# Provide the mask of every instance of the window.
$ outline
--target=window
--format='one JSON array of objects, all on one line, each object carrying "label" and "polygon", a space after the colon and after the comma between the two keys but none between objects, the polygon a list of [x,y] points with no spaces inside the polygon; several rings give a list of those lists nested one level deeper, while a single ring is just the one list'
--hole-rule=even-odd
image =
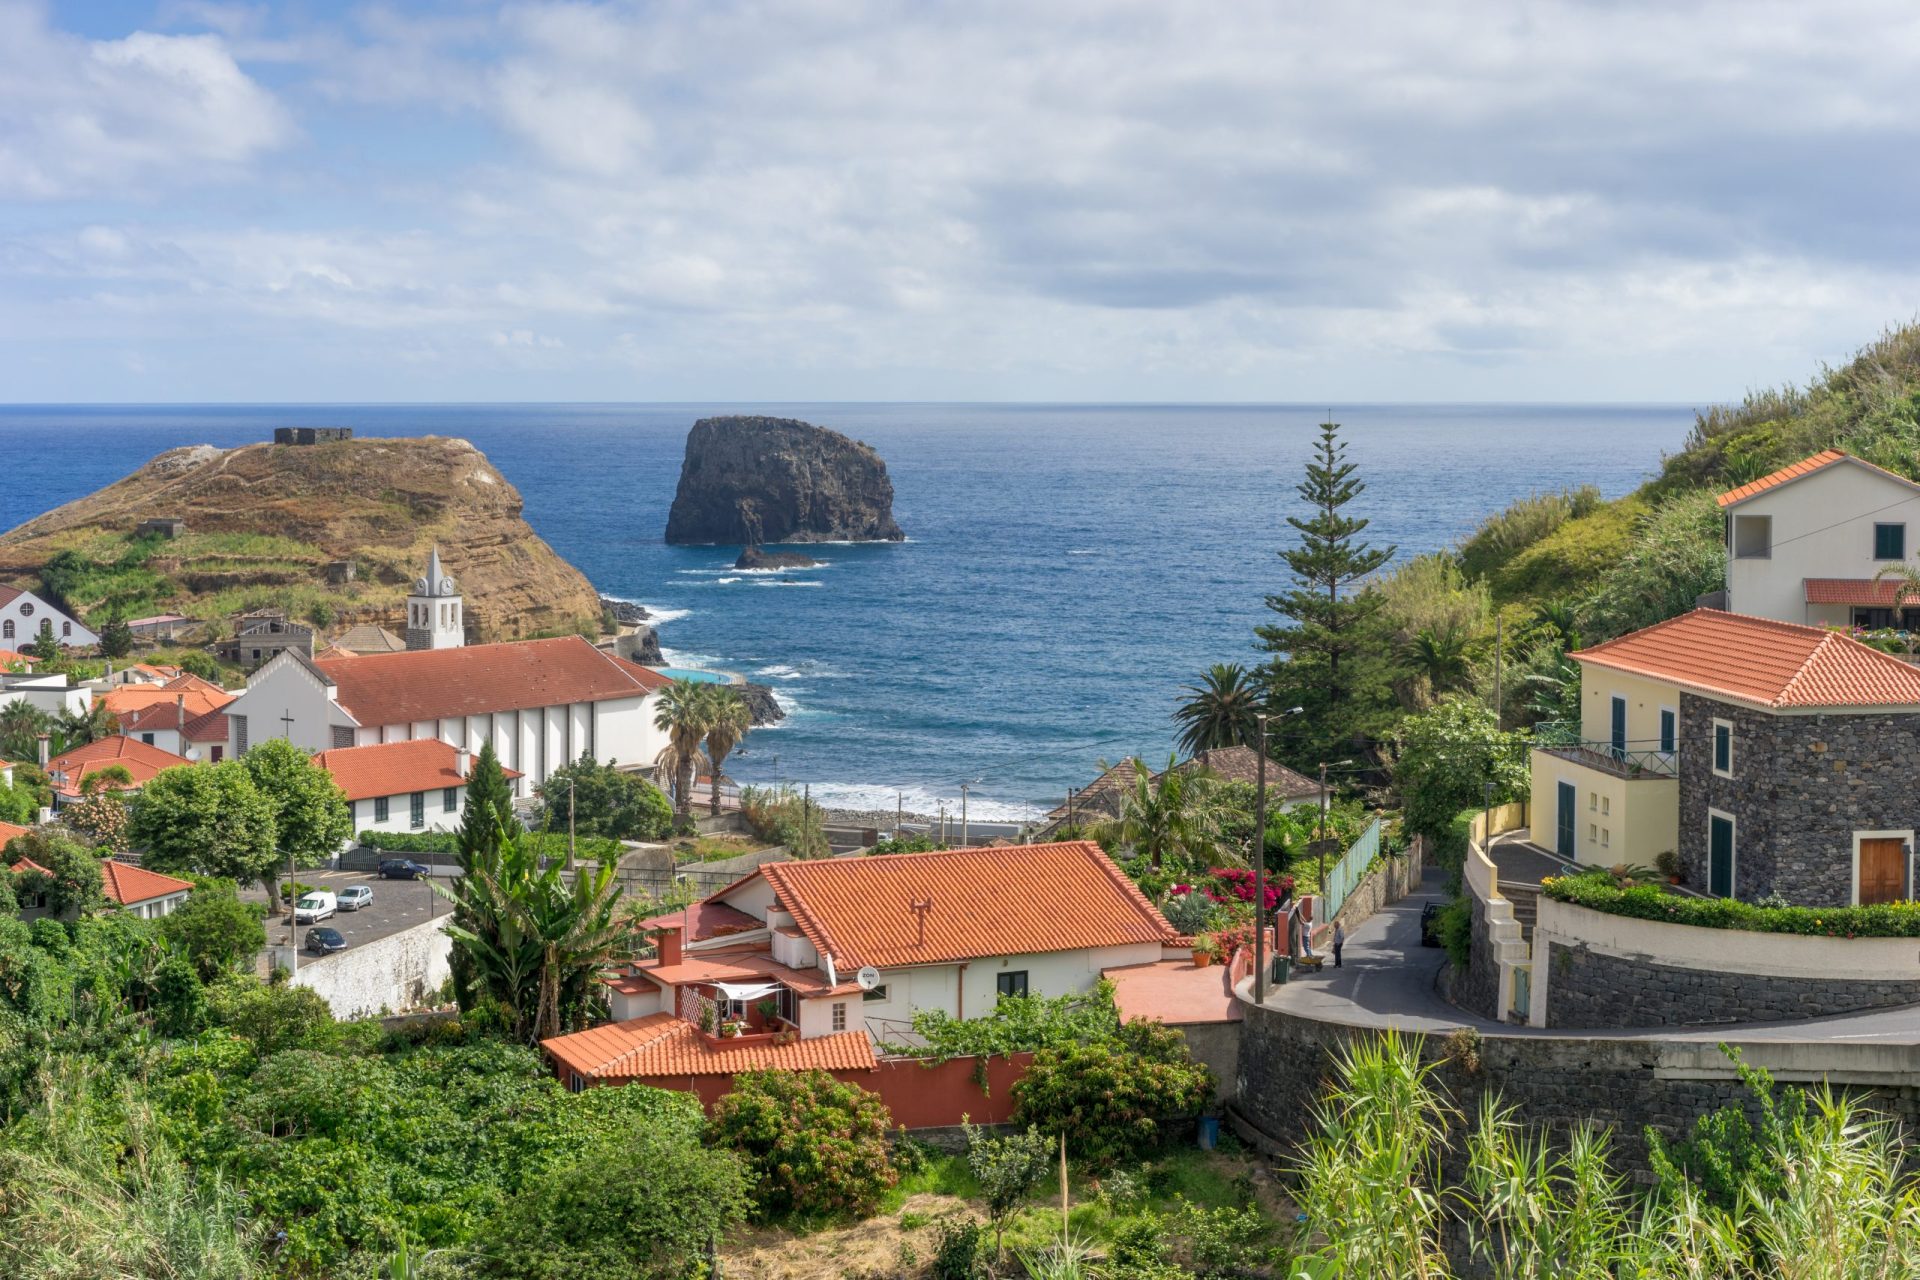
[{"label": "window", "polygon": [[22,617],[31,617],[34,612],[34,606],[32,601],[22,603],[20,611]]},{"label": "window", "polygon": [[1610,816],[1610,796],[1603,796],[1601,800],[1601,811],[1602,816]]},{"label": "window", "polygon": [[836,1002],[831,1007],[831,1029],[836,1032],[845,1031],[847,1027],[847,1004],[843,1002]]},{"label": "window", "polygon": [[1733,776],[1732,724],[1728,721],[1717,719],[1713,720],[1713,748],[1712,771],[1717,775],[1725,777]]},{"label": "window", "polygon": [[1597,843],[1598,839],[1598,828],[1596,823],[1590,823],[1589,828],[1589,838],[1591,842]]},{"label": "window", "polygon": [[864,992],[863,997],[863,1002],[883,1002],[889,999],[888,988],[886,984],[880,984]]},{"label": "window", "polygon": [[62,635],[68,637],[72,636],[72,627],[73,625],[71,621],[63,621],[62,626]]},{"label": "window", "polygon": [[997,975],[996,982],[998,996],[1025,996],[1029,994],[1028,971],[1021,970],[1004,972]]},{"label": "window", "polygon": [[229,720],[232,730],[235,747],[238,753],[243,754],[249,749],[248,716],[243,715],[230,715]]},{"label": "window", "polygon": [[154,733],[142,733],[141,738],[142,742],[147,745],[154,745]]},{"label": "window", "polygon": [[1610,829],[1603,827],[1600,831],[1600,844],[1602,848],[1610,847]]},{"label": "window", "polygon": [[212,744],[210,752],[210,762],[215,763],[219,763],[224,759],[224,744]]},{"label": "window", "polygon": [[425,824],[425,792],[415,792],[410,795],[410,825],[416,829],[423,828]]},{"label": "window", "polygon": [[1597,792],[1589,792],[1589,806],[1590,812],[1598,812],[1599,796]]},{"label": "window", "polygon": [[1661,708],[1659,715],[1659,751],[1665,755],[1672,755],[1676,752],[1677,732],[1677,712],[1670,708]]},{"label": "window", "polygon": [[578,1073],[568,1072],[567,1088],[570,1093],[582,1093],[586,1086],[582,1077]]},{"label": "window", "polygon": [[4,623],[0,623],[0,635],[7,639],[13,639],[16,635],[16,623],[11,619],[6,619]]},{"label": "window", "polygon": [[1771,516],[1748,515],[1733,517],[1733,554],[1736,559],[1770,558],[1771,546]]},{"label": "window", "polygon": [[373,799],[374,815],[374,822],[383,823],[389,820],[389,797],[377,797]]},{"label": "window", "polygon": [[1873,559],[1896,561],[1905,559],[1905,524],[1877,523],[1874,526]]},{"label": "window", "polygon": [[454,787],[443,788],[442,797],[442,804],[443,812],[450,813],[456,812],[458,808],[459,789]]}]

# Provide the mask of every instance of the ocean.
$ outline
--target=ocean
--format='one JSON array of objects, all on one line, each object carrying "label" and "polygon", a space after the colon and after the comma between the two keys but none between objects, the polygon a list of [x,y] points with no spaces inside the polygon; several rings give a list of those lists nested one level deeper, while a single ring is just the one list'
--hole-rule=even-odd
[{"label": "ocean", "polygon": [[[1105,761],[1136,753],[1163,761],[1174,737],[1169,714],[1185,686],[1214,661],[1258,662],[1251,629],[1268,616],[1263,597],[1287,582],[1277,551],[1293,539],[1285,518],[1302,510],[1295,488],[1327,409],[1315,406],[450,404],[446,405],[0,406],[0,440],[12,479],[0,492],[0,527],[8,527],[111,482],[166,448],[203,442],[225,447],[266,439],[278,425],[348,425],[362,436],[440,434],[471,439],[521,491],[530,525],[606,593],[652,609],[671,661],[737,671],[774,688],[788,718],[752,734],[728,770],[744,782],[808,784],[816,801],[847,808],[958,808],[961,783],[971,783],[970,813],[981,820],[1020,818],[1056,803]],[[1529,492],[1593,482],[1611,498],[1632,489],[1682,444],[1693,414],[1686,406],[1358,405],[1333,409],[1368,491],[1349,510],[1373,521],[1365,536],[1409,556],[1455,543],[1488,513]],[[906,543],[812,547],[819,569],[749,574],[730,569],[736,549],[667,547],[661,540],[689,426],[700,416],[737,411],[799,417],[871,443],[888,464]]]}]

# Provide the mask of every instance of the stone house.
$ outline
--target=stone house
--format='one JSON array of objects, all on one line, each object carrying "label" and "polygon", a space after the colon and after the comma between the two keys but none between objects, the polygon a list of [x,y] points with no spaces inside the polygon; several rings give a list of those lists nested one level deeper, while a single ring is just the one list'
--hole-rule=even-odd
[{"label": "stone house", "polygon": [[1582,726],[1578,740],[1539,745],[1532,754],[1534,828],[1538,843],[1584,863],[1646,865],[1668,850],[1678,854],[1685,885],[1700,891],[1750,901],[1777,894],[1795,904],[1818,906],[1885,902],[1915,897],[1914,832],[1920,825],[1920,669],[1832,630],[1698,608],[1692,612],[1574,654],[1582,669]]}]

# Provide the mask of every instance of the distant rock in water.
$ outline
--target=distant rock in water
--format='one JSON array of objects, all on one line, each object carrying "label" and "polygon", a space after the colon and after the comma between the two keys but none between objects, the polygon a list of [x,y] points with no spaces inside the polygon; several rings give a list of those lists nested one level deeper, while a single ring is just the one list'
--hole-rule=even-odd
[{"label": "distant rock in water", "polygon": [[885,465],[873,449],[836,432],[797,420],[754,416],[726,416],[698,420],[689,432],[682,472],[664,536],[667,544],[741,544],[905,540],[891,513],[893,490]]},{"label": "distant rock in water", "polygon": [[761,726],[775,723],[784,718],[785,714],[775,697],[772,688],[752,682],[731,686],[748,707],[752,725]]},{"label": "distant rock in water", "polygon": [[634,624],[647,622],[652,615],[642,606],[630,601],[620,600],[600,595],[599,600],[603,612],[617,623]]},{"label": "distant rock in water", "polygon": [[761,569],[808,568],[817,567],[821,562],[801,553],[785,551],[769,552],[758,546],[747,546],[735,561],[733,568],[742,570]]}]

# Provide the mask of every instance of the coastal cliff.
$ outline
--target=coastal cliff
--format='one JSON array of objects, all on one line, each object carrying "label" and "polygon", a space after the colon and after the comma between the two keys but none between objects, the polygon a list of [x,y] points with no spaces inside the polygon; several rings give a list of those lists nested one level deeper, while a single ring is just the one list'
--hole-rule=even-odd
[{"label": "coastal cliff", "polygon": [[689,433],[678,487],[669,515],[665,536],[668,544],[766,544],[841,541],[897,541],[905,539],[892,514],[893,489],[885,464],[871,447],[828,429],[797,420],[754,416],[726,416],[698,420]]},{"label": "coastal cliff", "polygon": [[[465,595],[470,642],[599,629],[603,612],[592,586],[525,523],[520,494],[472,443],[452,437],[340,440],[308,446],[260,443],[226,451],[204,444],[169,450],[114,484],[0,534],[0,580],[38,586],[89,615],[117,611],[127,616],[174,612],[205,621],[209,635],[224,634],[230,614],[271,605],[301,618],[405,627],[404,597],[434,544]],[[137,526],[149,520],[180,520],[172,537],[138,535]]]}]

